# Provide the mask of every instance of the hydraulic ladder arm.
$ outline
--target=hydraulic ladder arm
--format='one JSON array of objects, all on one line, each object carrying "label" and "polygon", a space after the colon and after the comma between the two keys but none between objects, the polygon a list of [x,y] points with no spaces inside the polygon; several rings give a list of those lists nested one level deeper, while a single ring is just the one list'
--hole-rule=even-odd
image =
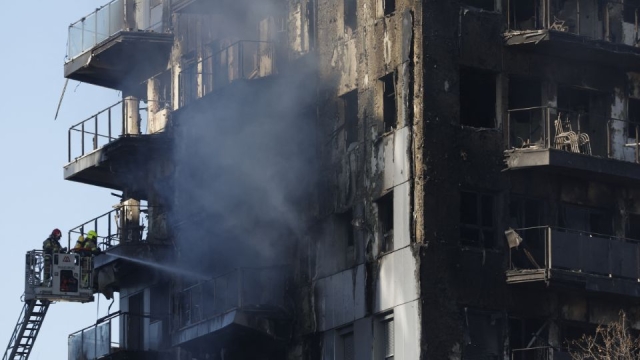
[{"label": "hydraulic ladder arm", "polygon": [[31,300],[26,300],[22,311],[18,320],[10,341],[2,360],[27,360],[34,344],[49,306],[50,302],[46,300],[29,299]]}]

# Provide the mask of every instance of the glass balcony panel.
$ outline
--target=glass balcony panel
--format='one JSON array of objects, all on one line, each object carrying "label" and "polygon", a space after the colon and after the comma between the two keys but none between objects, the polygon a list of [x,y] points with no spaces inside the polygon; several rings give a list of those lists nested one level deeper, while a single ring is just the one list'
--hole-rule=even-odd
[{"label": "glass balcony panel", "polygon": [[96,34],[96,24],[97,26],[96,18],[96,14],[94,13],[85,18],[83,22],[83,31],[82,52],[86,51],[90,49],[97,43],[96,40],[97,39]]}]

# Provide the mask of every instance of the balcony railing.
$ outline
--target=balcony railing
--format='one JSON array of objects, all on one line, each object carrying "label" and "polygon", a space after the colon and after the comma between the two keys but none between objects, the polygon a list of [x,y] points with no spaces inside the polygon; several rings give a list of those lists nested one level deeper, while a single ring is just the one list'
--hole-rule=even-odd
[{"label": "balcony railing", "polygon": [[517,0],[508,0],[508,28],[510,32],[534,30],[550,30],[578,35],[594,40],[603,40],[627,45],[636,46],[639,39],[638,27],[639,11],[637,6],[618,0],[595,1],[591,0],[544,0],[540,2],[524,2]]},{"label": "balcony railing", "polygon": [[542,269],[551,270],[563,270],[577,273],[637,281],[640,277],[640,241],[593,233],[545,226],[514,230],[523,240],[523,244],[516,248],[512,248],[510,254],[510,271]]},{"label": "balcony railing", "polygon": [[214,91],[224,87],[236,80],[243,79],[247,80],[265,77],[276,73],[276,60],[275,43],[271,42],[243,40],[239,41],[196,62],[186,65],[180,74],[180,105],[183,106]]},{"label": "balcony railing", "polygon": [[511,352],[511,360],[551,360],[570,359],[569,355],[550,346],[539,346],[535,347],[519,349],[513,349]]},{"label": "balcony railing", "polygon": [[111,36],[124,29],[125,21],[124,0],[114,0],[103,6],[69,26],[68,35],[68,39],[67,60],[69,61],[107,39]]},{"label": "balcony railing", "polygon": [[593,156],[604,157],[633,162],[640,163],[639,149],[640,139],[640,124],[624,120],[604,117],[586,113],[541,106],[508,110],[508,148],[535,149],[556,149]]},{"label": "balcony railing", "polygon": [[144,321],[153,321],[161,319],[154,319],[147,315],[141,315],[129,313],[123,313],[118,312],[97,320],[96,324],[69,335],[68,342],[68,360],[93,360],[105,357],[112,354],[125,351],[140,351],[144,349],[141,339],[144,337]]},{"label": "balcony railing", "polygon": [[268,310],[283,309],[285,305],[285,285],[286,273],[284,268],[278,267],[276,268],[248,268],[238,269],[206,281],[201,282],[184,290],[176,295],[176,302],[179,307],[179,323],[176,330],[183,328],[214,317],[235,309],[254,310]]},{"label": "balcony railing", "polygon": [[[68,131],[68,161],[70,162],[102,147],[126,134],[126,119],[124,106],[124,102],[121,101],[113,105],[72,126]],[[140,109],[140,121],[139,128],[142,134],[147,129],[147,113],[146,109]]]},{"label": "balcony railing", "polygon": [[[93,230],[98,234],[98,247],[103,251],[120,244],[147,240],[149,226],[148,215],[149,208],[147,204],[135,205],[131,205],[121,204],[114,207],[114,209],[90,220],[68,231],[68,246],[71,250],[80,235],[86,236],[87,232]],[[137,216],[139,221],[134,221]]]},{"label": "balcony railing", "polygon": [[[72,60],[121,31],[127,30],[127,25],[125,19],[125,0],[114,0],[101,7],[69,26],[68,33],[67,62]],[[136,24],[139,30],[162,32],[162,4],[149,8],[149,16],[143,24]]]}]

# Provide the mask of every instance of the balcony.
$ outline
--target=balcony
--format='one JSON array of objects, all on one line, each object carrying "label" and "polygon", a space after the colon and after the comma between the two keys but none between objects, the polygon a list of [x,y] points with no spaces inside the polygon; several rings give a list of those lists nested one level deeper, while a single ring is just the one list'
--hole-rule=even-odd
[{"label": "balcony", "polygon": [[638,241],[579,231],[544,226],[524,229],[517,229],[513,232],[506,232],[510,248],[510,268],[507,272],[507,284],[536,283],[584,290],[588,291],[640,297],[640,242]]},{"label": "balcony", "polygon": [[[246,336],[256,341],[261,339],[267,341],[285,338],[288,316],[285,307],[285,293],[286,269],[279,267],[278,268],[238,269],[187,288],[176,295],[175,302],[178,307],[178,321],[174,325],[172,337],[172,346],[191,347],[232,332],[238,337]],[[239,341],[237,337],[231,341]]]},{"label": "balcony", "polygon": [[184,106],[215,91],[226,87],[235,82],[260,79],[277,73],[275,43],[271,42],[242,40],[235,43],[209,56],[185,66],[179,76],[180,94],[180,107]]},{"label": "balcony", "polygon": [[637,42],[640,38],[637,25],[638,12],[635,6],[618,0],[548,0],[523,2],[518,0],[508,0],[508,30],[504,35],[505,45],[546,54],[550,54],[575,60],[585,60],[632,69],[640,68],[638,61],[640,57],[640,49]]},{"label": "balcony", "polygon": [[528,108],[509,110],[507,123],[508,149],[505,153],[508,170],[540,168],[576,175],[582,174],[594,177],[604,177],[635,181],[640,179],[640,157],[639,153],[640,135],[640,124],[618,119],[606,118],[586,113],[578,113],[550,107],[534,107]]},{"label": "balcony", "polygon": [[[93,229],[98,235],[98,245],[102,253],[93,257],[93,268],[97,276],[96,289],[109,298],[114,291],[119,291],[121,276],[125,276],[132,271],[139,273],[147,273],[157,268],[156,264],[171,262],[173,250],[166,243],[167,234],[163,222],[158,220],[162,215],[164,210],[160,207],[151,207],[144,203],[138,203],[128,200],[116,205],[114,209],[73,228],[68,233],[68,247],[72,248],[80,235],[84,236]],[[116,267],[120,271],[115,271]],[[152,221],[148,219],[156,219]]]},{"label": "balcony", "polygon": [[[64,67],[64,76],[70,79],[114,89],[128,91],[137,90],[140,84],[166,67],[173,42],[173,34],[163,33],[162,4],[148,9],[129,9],[125,12],[125,0],[114,0],[69,26],[67,55]],[[143,14],[136,25],[132,15],[128,20],[126,14],[136,11]]]},{"label": "balcony", "polygon": [[139,113],[143,114],[137,124],[135,134],[132,134],[126,123],[124,100],[113,105],[72,126],[68,132],[68,164],[64,166],[64,179],[121,191],[125,189],[141,198],[146,198],[145,185],[140,176],[134,176],[146,172],[146,167],[152,160],[161,157],[160,149],[166,149],[167,143],[161,134],[146,135],[147,121],[146,111],[139,109]]},{"label": "balcony", "polygon": [[[158,358],[164,335],[163,326],[164,321],[149,316],[118,312],[99,319],[96,324],[69,335],[68,342],[68,360],[95,360],[99,359],[108,360],[133,359],[150,360]],[[149,334],[154,334],[153,339]]]},{"label": "balcony", "polygon": [[518,349],[513,349],[511,352],[511,360],[571,360],[570,354],[557,349],[550,346],[539,346],[535,347]]}]

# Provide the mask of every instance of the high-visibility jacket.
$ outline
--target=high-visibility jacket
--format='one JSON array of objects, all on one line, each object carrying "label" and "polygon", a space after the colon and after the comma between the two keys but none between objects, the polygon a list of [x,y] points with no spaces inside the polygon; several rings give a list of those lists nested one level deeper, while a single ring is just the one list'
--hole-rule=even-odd
[{"label": "high-visibility jacket", "polygon": [[80,235],[74,247],[75,251],[87,253],[96,254],[100,252],[99,248],[97,246],[96,239],[94,238],[85,238],[84,236]]}]

